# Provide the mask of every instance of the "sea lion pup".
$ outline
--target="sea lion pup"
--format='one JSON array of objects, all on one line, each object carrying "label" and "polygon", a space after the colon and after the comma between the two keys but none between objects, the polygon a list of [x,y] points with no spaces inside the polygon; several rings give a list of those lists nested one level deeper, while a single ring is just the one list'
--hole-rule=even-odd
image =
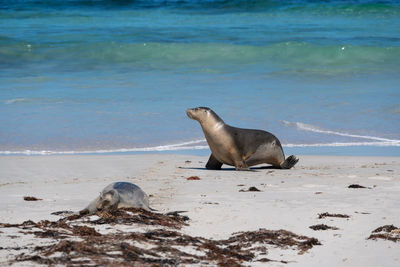
[{"label": "sea lion pup", "polygon": [[114,208],[132,207],[137,208],[141,208],[150,211],[150,210],[155,211],[149,207],[149,200],[147,195],[141,188],[134,184],[127,182],[115,182],[105,187],[98,197],[93,201],[84,209],[79,213],[88,213],[90,214],[98,212],[96,211],[108,210]]},{"label": "sea lion pup", "polygon": [[223,164],[235,166],[236,170],[248,170],[248,167],[264,163],[270,164],[277,168],[286,169],[292,168],[299,160],[293,155],[285,159],[284,153],[280,141],[271,133],[261,130],[244,129],[233,127],[228,125],[213,111],[209,108],[205,107],[199,107],[186,110],[188,117],[199,122],[203,130],[206,139],[212,153],[206,165],[207,169],[219,170]]}]

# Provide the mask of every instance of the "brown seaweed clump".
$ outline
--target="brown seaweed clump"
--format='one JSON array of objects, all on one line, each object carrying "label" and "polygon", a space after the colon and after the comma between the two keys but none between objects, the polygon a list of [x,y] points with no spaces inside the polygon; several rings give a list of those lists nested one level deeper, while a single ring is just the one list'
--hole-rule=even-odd
[{"label": "brown seaweed clump", "polygon": [[348,188],[357,189],[363,189],[367,188],[367,187],[357,184],[352,184],[348,186]]},{"label": "brown seaweed clump", "polygon": [[37,198],[32,196],[24,196],[24,200],[27,201],[39,201],[44,199]]},{"label": "brown seaweed clump", "polygon": [[251,188],[250,186],[248,190],[244,190],[244,189],[239,190],[239,192],[260,192],[262,191],[257,188],[253,186]]},{"label": "brown seaweed clump", "polygon": [[319,214],[318,215],[318,219],[320,219],[328,217],[346,218],[350,218],[350,216],[345,214],[331,214],[327,212]]},{"label": "brown seaweed clump", "polygon": [[393,225],[385,225],[383,226],[376,228],[378,229],[373,230],[371,235],[367,238],[370,239],[375,240],[380,239],[389,240],[395,242],[400,241],[400,228],[396,227]]},{"label": "brown seaweed clump", "polygon": [[[40,264],[51,265],[84,266],[102,265],[111,266],[174,266],[187,264],[229,266],[243,266],[255,261],[264,262],[275,261],[265,257],[269,246],[274,248],[298,250],[298,254],[303,254],[315,245],[321,245],[317,239],[299,235],[285,230],[274,231],[263,229],[252,231],[234,233],[230,238],[222,240],[213,240],[201,237],[196,237],[179,232],[180,227],[187,225],[188,217],[179,215],[179,212],[173,212],[168,215],[150,212],[145,210],[132,208],[125,208],[102,212],[98,212],[96,216],[85,214],[73,215],[54,222],[45,220],[36,223],[29,221],[19,224],[0,224],[4,228],[14,227],[19,229],[20,234],[30,234],[37,238],[49,238],[49,244],[39,245],[31,244],[24,248],[24,252],[19,252],[10,263],[32,262]],[[149,231],[131,231],[141,226],[139,225],[153,226]],[[119,225],[118,231],[109,231],[114,225]],[[122,232],[120,226],[125,226],[127,230]],[[282,259],[281,263],[288,263]]]},{"label": "brown seaweed clump", "polygon": [[340,229],[334,226],[330,226],[323,224],[319,224],[315,225],[309,226],[309,228],[315,231],[320,230],[336,230]]}]

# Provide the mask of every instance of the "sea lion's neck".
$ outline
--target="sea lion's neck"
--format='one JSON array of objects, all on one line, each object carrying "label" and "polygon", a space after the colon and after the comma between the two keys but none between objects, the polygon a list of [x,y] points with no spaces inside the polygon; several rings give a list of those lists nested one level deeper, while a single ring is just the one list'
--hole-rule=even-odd
[{"label": "sea lion's neck", "polygon": [[114,208],[118,208],[120,203],[120,197],[119,193],[115,194],[114,193],[112,200],[110,204],[110,206]]},{"label": "sea lion's neck", "polygon": [[225,124],[223,120],[216,114],[213,111],[212,113],[208,115],[208,117],[200,122],[201,125],[204,133],[212,134],[220,130]]}]

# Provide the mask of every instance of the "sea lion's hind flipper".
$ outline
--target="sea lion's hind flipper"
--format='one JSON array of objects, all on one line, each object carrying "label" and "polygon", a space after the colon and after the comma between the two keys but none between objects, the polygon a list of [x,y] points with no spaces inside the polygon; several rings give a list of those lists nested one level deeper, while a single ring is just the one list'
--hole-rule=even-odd
[{"label": "sea lion's hind flipper", "polygon": [[213,170],[220,170],[223,164],[214,157],[213,154],[211,154],[209,159],[206,165],[206,169]]},{"label": "sea lion's hind flipper", "polygon": [[296,156],[292,155],[290,156],[281,164],[281,168],[284,169],[289,169],[293,167],[299,160]]}]

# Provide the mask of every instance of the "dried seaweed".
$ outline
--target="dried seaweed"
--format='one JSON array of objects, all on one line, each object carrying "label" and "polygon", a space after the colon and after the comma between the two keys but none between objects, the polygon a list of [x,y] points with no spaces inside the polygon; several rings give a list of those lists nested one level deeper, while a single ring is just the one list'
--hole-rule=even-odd
[{"label": "dried seaweed", "polygon": [[192,177],[189,177],[185,180],[202,180],[197,176],[190,176]]},{"label": "dried seaweed", "polygon": [[316,225],[309,226],[309,228],[316,231],[319,230],[329,230],[327,229],[336,230],[340,229],[334,226],[330,226],[323,224],[318,224]]},{"label": "dried seaweed", "polygon": [[[116,266],[172,266],[190,264],[204,265],[209,264],[221,266],[243,266],[255,261],[268,262],[273,260],[263,257],[267,252],[267,246],[284,249],[290,248],[297,249],[299,254],[303,254],[315,245],[321,245],[317,239],[304,236],[300,236],[285,230],[274,231],[263,229],[252,231],[234,233],[230,238],[222,240],[213,240],[201,237],[195,237],[176,231],[186,224],[187,216],[180,216],[178,212],[169,215],[154,213],[140,209],[126,208],[96,213],[97,217],[87,214],[73,215],[54,222],[44,220],[37,223],[30,221],[19,224],[0,224],[3,227],[15,227],[21,229],[20,233],[31,234],[37,237],[53,240],[50,244],[28,248],[29,253],[24,252],[18,255],[10,263],[31,261],[39,264],[77,266],[99,265]],[[130,226],[137,225],[151,225],[157,228],[146,232],[116,231],[101,232],[100,227],[104,224],[111,226],[116,224]],[[282,259],[281,263],[288,263]]]},{"label": "dried seaweed", "polygon": [[373,230],[371,235],[367,238],[370,239],[375,240],[380,239],[389,240],[395,242],[400,241],[400,228],[396,227],[393,225],[385,225],[383,226],[376,228],[378,229]]},{"label": "dried seaweed", "polygon": [[292,247],[297,247],[298,250],[302,251],[306,251],[310,249],[315,245],[320,245],[319,241],[315,238],[312,238],[304,236],[300,236],[292,232],[285,230],[271,230],[261,229],[257,231],[241,232],[233,234],[234,235],[224,242],[229,243],[239,242],[241,247],[251,246],[255,243],[260,243],[272,245],[283,248]]},{"label": "dried seaweed", "polygon": [[327,212],[319,214],[318,215],[318,219],[321,219],[326,217],[330,217],[345,218],[350,218],[350,216],[345,214],[331,214]]},{"label": "dried seaweed", "polygon": [[74,213],[73,211],[65,210],[61,211],[52,212],[51,215],[55,215],[59,216],[62,215],[60,216],[66,215],[70,215]]},{"label": "dried seaweed", "polygon": [[[105,211],[100,211],[95,214],[100,218],[89,223],[96,224],[130,224],[134,223],[148,225],[156,225],[169,227],[179,229],[183,226],[188,219],[188,217],[179,215],[178,213],[168,213],[168,215],[161,214],[148,211],[142,209],[134,208],[122,208],[118,209],[113,209]],[[75,220],[77,215],[73,215],[66,218],[68,220]],[[79,216],[84,216],[88,214],[82,214]]]},{"label": "dried seaweed", "polygon": [[365,188],[372,189],[368,187],[367,187],[357,184],[352,184],[348,186],[348,188],[357,189],[367,189]]},{"label": "dried seaweed", "polygon": [[253,186],[252,187],[248,187],[250,188],[246,190],[242,189],[238,191],[240,192],[260,192],[262,191],[257,188]]},{"label": "dried seaweed", "polygon": [[24,200],[27,201],[39,201],[44,199],[37,198],[32,196],[24,196]]}]

